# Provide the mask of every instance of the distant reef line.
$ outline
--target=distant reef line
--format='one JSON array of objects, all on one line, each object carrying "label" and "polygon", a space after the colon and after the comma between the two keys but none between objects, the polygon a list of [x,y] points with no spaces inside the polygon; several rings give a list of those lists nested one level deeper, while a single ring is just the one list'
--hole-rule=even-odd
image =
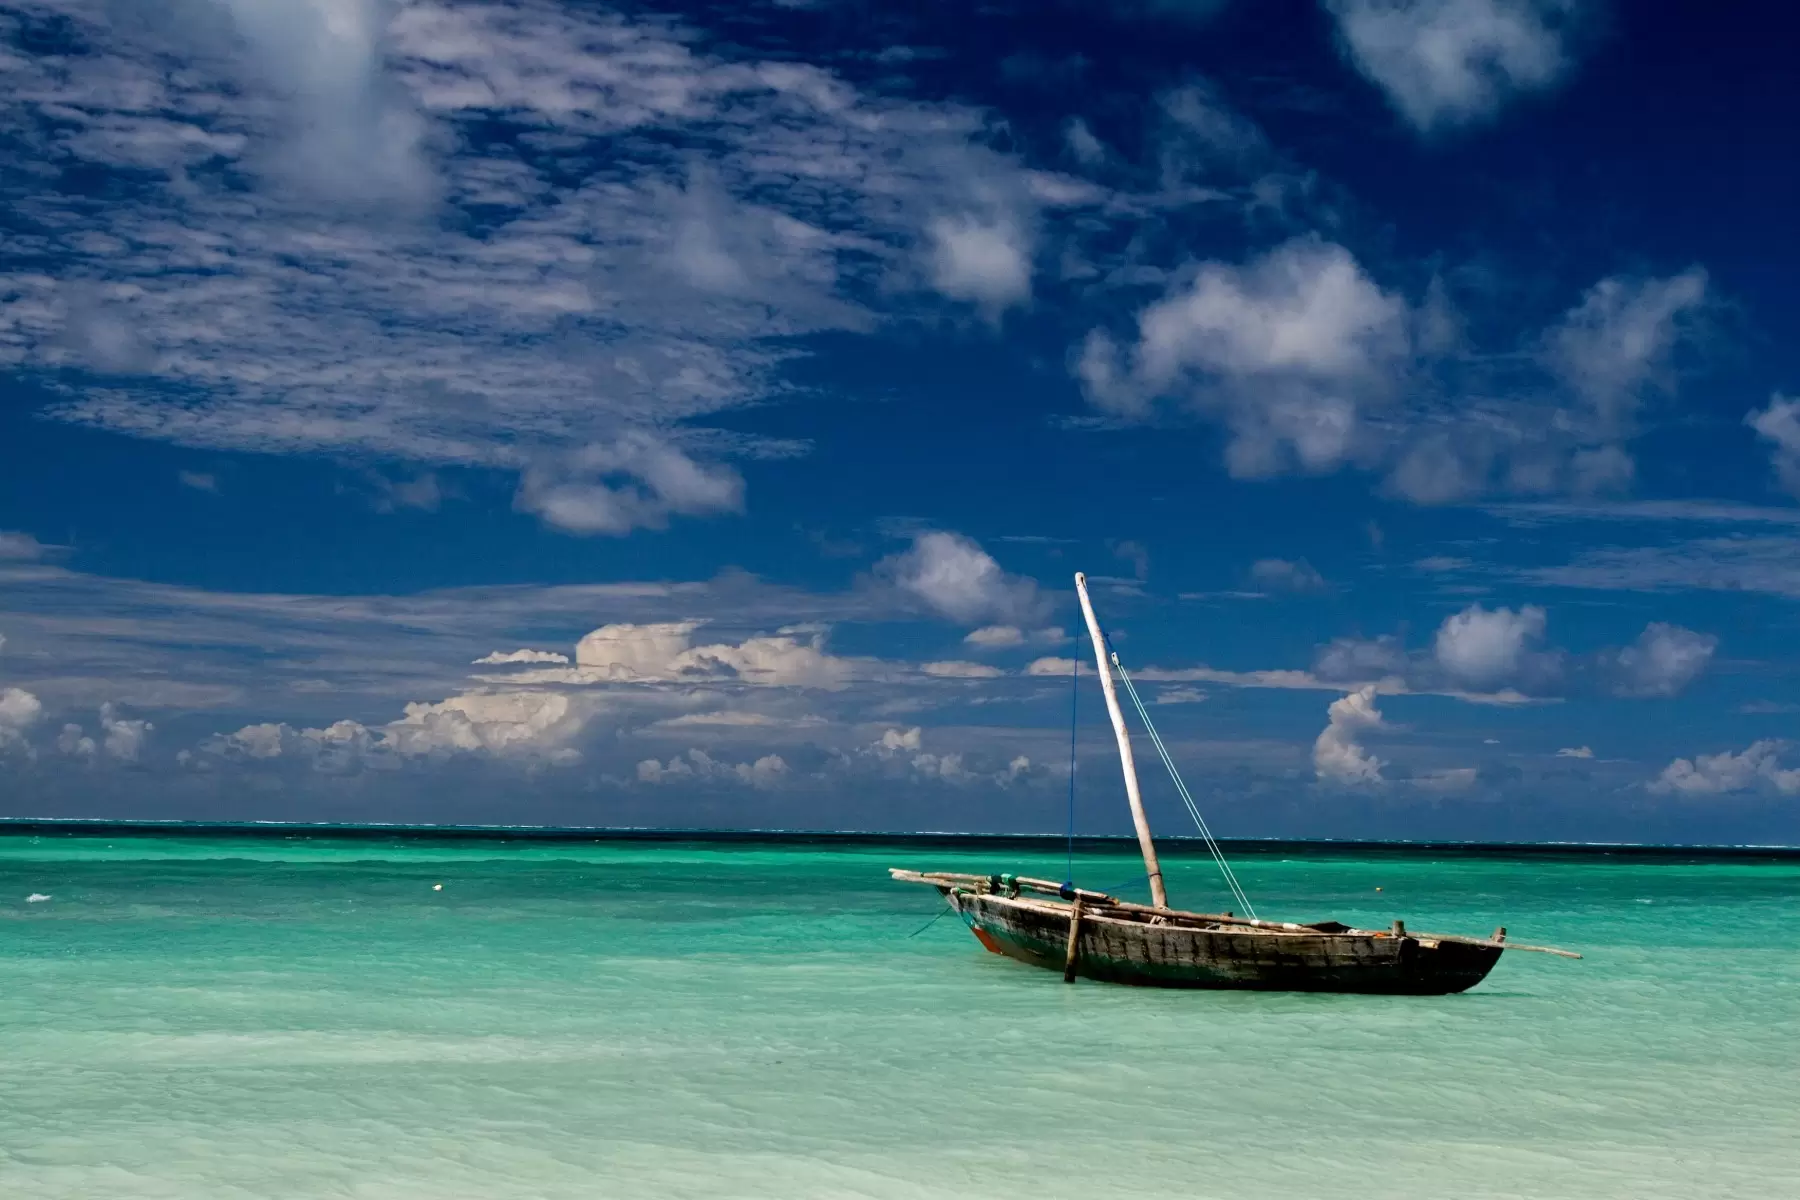
[{"label": "distant reef line", "polygon": [[[1012,832],[875,831],[345,823],[263,822],[218,822],[45,818],[0,818],[0,837],[140,837],[577,842],[642,842],[839,847],[916,846],[1063,851],[1071,841],[1065,834]],[[1256,855],[1294,853],[1315,855],[1424,854],[1499,857],[1525,856],[1800,859],[1800,846],[1739,845],[1272,838],[1220,838],[1234,853]],[[1136,849],[1130,834],[1075,836],[1076,851],[1122,853]],[[1199,838],[1158,837],[1159,849],[1176,856],[1209,854]]]}]

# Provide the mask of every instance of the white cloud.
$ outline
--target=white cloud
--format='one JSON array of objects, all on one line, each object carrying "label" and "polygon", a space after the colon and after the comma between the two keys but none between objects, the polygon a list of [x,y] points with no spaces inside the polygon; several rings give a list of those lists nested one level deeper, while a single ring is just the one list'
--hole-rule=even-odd
[{"label": "white cloud", "polygon": [[692,674],[716,676],[722,669],[732,672],[739,682],[781,687],[817,688],[835,690],[847,687],[853,679],[855,668],[852,661],[825,653],[819,636],[804,644],[793,637],[752,637],[735,646],[723,644],[697,647],[687,651],[672,664],[677,676]]},{"label": "white cloud", "polygon": [[59,262],[58,272],[13,271],[0,288],[0,367],[28,372],[61,396],[48,415],[180,445],[521,472],[519,507],[571,532],[616,533],[690,515],[740,511],[743,485],[726,459],[798,453],[801,444],[702,427],[708,416],[787,393],[783,371],[809,333],[871,329],[877,300],[901,318],[941,306],[919,270],[921,249],[936,239],[936,284],[983,306],[1025,300],[1038,203],[1017,158],[988,147],[992,127],[979,109],[861,92],[821,67],[750,52],[662,18],[535,0],[471,5],[373,0],[195,0],[155,19],[119,20],[111,0],[56,0],[55,17],[82,54],[14,56],[0,103],[0,167],[31,181],[46,161],[95,172],[131,170],[132,189],[96,206],[35,184],[10,200],[19,220],[0,233],[0,259]]},{"label": "white cloud", "polygon": [[1139,313],[1137,339],[1125,355],[1104,331],[1091,332],[1074,367],[1091,402],[1117,416],[1144,417],[1157,397],[1178,397],[1223,421],[1232,433],[1227,462],[1234,476],[1257,477],[1291,468],[1326,472],[1349,460],[1356,448],[1361,407],[1384,397],[1407,347],[1406,304],[1374,283],[1344,248],[1309,237],[1293,240],[1245,266],[1205,262],[1190,282]]},{"label": "white cloud", "polygon": [[873,745],[875,752],[884,757],[903,752],[918,752],[922,745],[922,731],[918,726],[906,729],[888,728]]},{"label": "white cloud", "polygon": [[151,731],[155,728],[149,721],[140,719],[127,719],[119,716],[115,704],[102,704],[98,714],[103,737],[101,748],[107,757],[128,762],[135,762],[139,757]]},{"label": "white cloud", "polygon": [[1322,576],[1306,559],[1290,560],[1269,558],[1256,561],[1250,569],[1251,580],[1257,585],[1268,590],[1301,593],[1324,591],[1328,585]]},{"label": "white cloud", "polygon": [[950,620],[961,622],[1028,617],[1044,608],[1034,581],[1009,574],[972,539],[959,534],[937,531],[918,535],[909,550],[883,560],[876,568],[877,575],[890,581],[900,592]]},{"label": "white cloud", "polygon": [[81,724],[69,723],[64,725],[58,737],[56,745],[60,753],[89,762],[94,761],[98,756],[98,746],[92,737],[86,735]]},{"label": "white cloud", "polygon": [[1067,636],[1063,629],[1056,627],[1047,627],[1028,632],[1010,624],[979,627],[963,638],[965,644],[983,649],[1000,649],[1020,647],[1029,644],[1054,645],[1063,642]]},{"label": "white cloud", "polygon": [[0,561],[9,560],[37,560],[45,555],[47,548],[29,533],[0,531]]},{"label": "white cloud", "polygon": [[964,757],[960,754],[944,754],[922,753],[914,756],[911,763],[913,770],[922,776],[949,782],[965,782],[972,778],[972,774],[964,765]]},{"label": "white cloud", "polygon": [[1078,162],[1085,166],[1094,166],[1104,161],[1107,155],[1106,146],[1093,132],[1085,120],[1078,117],[1069,119],[1064,128],[1065,145]]},{"label": "white cloud", "polygon": [[637,682],[646,683],[715,680],[780,687],[840,689],[849,685],[864,661],[833,656],[823,650],[824,633],[812,633],[803,640],[791,634],[753,637],[736,644],[692,645],[692,635],[700,621],[641,624],[615,624],[602,627],[584,636],[576,647],[576,667],[569,669],[546,668],[517,674],[513,681],[541,684],[582,685]]},{"label": "white cloud", "polygon": [[1162,689],[1156,696],[1153,703],[1162,705],[1200,703],[1209,699],[1209,694],[1190,687],[1175,687]]},{"label": "white cloud", "polygon": [[258,166],[279,184],[350,203],[420,205],[434,198],[440,184],[423,147],[431,131],[409,96],[383,73],[383,59],[393,48],[387,30],[392,9],[380,0],[302,0],[273,4],[258,0],[213,0],[228,16],[251,53],[238,76],[247,88],[271,92],[284,108],[277,119],[281,143],[262,156]]},{"label": "white cloud", "polygon": [[1069,658],[1046,656],[1033,660],[1026,668],[1026,674],[1033,677],[1054,676],[1068,676],[1076,671],[1076,660]]},{"label": "white cloud", "polygon": [[1767,407],[1747,414],[1745,420],[1761,438],[1771,443],[1772,462],[1781,487],[1792,495],[1800,496],[1800,400],[1774,393]]},{"label": "white cloud", "polygon": [[673,663],[690,647],[692,633],[699,627],[700,621],[690,621],[644,624],[617,623],[600,627],[583,636],[577,644],[575,658],[577,665],[603,679],[632,680],[658,680],[670,677]]},{"label": "white cloud", "polygon": [[272,760],[288,756],[308,759],[321,770],[347,769],[356,765],[380,765],[395,758],[434,757],[456,753],[480,753],[564,763],[578,761],[580,753],[567,745],[581,730],[592,711],[592,705],[555,691],[471,691],[436,702],[407,703],[402,718],[372,729],[355,721],[343,720],[326,727],[298,729],[283,723],[256,723],[208,740],[200,748],[218,757]]},{"label": "white cloud", "polygon": [[1631,696],[1672,696],[1680,692],[1709,666],[1718,643],[1717,637],[1663,622],[1653,622],[1647,626],[1636,642],[1618,652],[1614,661],[1618,676],[1615,687],[1619,694]]},{"label": "white cloud", "polygon": [[1514,94],[1545,89],[1557,83],[1572,66],[1568,27],[1577,10],[1573,0],[1326,0],[1326,7],[1336,19],[1346,55],[1358,70],[1383,90],[1394,107],[1414,128],[1426,134],[1491,119]]},{"label": "white cloud", "polygon": [[936,218],[928,228],[931,244],[931,273],[933,285],[949,298],[975,303],[993,317],[1010,307],[1029,302],[1031,290],[1031,238],[1016,219],[1004,216],[989,221],[967,216]]},{"label": "white cloud", "polygon": [[1419,504],[1443,504],[1492,490],[1521,495],[1572,494],[1583,497],[1629,489],[1637,467],[1624,443],[1640,430],[1639,412],[1654,395],[1673,395],[1678,380],[1679,352],[1698,346],[1708,303],[1705,271],[1694,268],[1666,278],[1609,277],[1600,281],[1535,340],[1536,353],[1528,363],[1497,354],[1471,377],[1468,354],[1422,360],[1419,375],[1432,383],[1434,399],[1416,404],[1398,438],[1387,481],[1388,489]]},{"label": "white cloud", "polygon": [[743,480],[733,469],[703,465],[662,440],[643,434],[632,434],[611,443],[596,443],[525,470],[514,507],[537,515],[555,527],[575,534],[623,536],[639,528],[663,529],[671,515],[702,515],[740,512],[743,505]]},{"label": "white cloud", "polygon": [[568,696],[551,692],[516,691],[491,693],[471,692],[436,703],[419,702],[406,705],[403,718],[384,727],[384,740],[400,753],[411,756],[453,751],[484,751],[503,754],[524,751],[536,752],[576,733],[583,721]]},{"label": "white cloud", "polygon": [[1695,267],[1671,277],[1643,279],[1607,278],[1594,285],[1546,336],[1545,355],[1553,369],[1584,403],[1590,438],[1605,439],[1633,432],[1633,420],[1648,388],[1667,385],[1670,356],[1681,341],[1693,332],[1693,319],[1706,303],[1708,282],[1705,271]]},{"label": "white cloud", "polygon": [[568,656],[561,653],[525,648],[507,652],[495,651],[473,661],[473,665],[544,664],[567,664],[571,661]]},{"label": "white cloud", "polygon": [[219,485],[217,477],[213,474],[183,470],[177,473],[178,481],[181,485],[190,489],[215,494],[219,493]]},{"label": "white cloud", "polygon": [[783,718],[760,712],[737,710],[720,710],[707,712],[689,713],[655,722],[651,728],[691,728],[695,727],[738,728],[759,728],[821,724],[823,720],[813,717],[804,717],[796,719]]},{"label": "white cloud", "polygon": [[1373,639],[1339,637],[1320,649],[1315,658],[1313,672],[1322,679],[1346,683],[1365,682],[1403,674],[1410,665],[1405,651],[1397,637],[1384,635]]},{"label": "white cloud", "polygon": [[245,726],[234,732],[217,736],[207,745],[216,752],[231,755],[239,755],[252,759],[273,759],[283,754],[289,738],[297,733],[285,724],[275,723],[259,723]]},{"label": "white cloud", "polygon": [[696,781],[734,781],[758,788],[772,787],[789,775],[789,765],[777,754],[766,755],[751,762],[732,764],[715,759],[704,750],[695,748],[688,750],[685,757],[673,756],[666,763],[655,759],[648,759],[637,763],[636,776],[639,782],[650,784],[678,783]]},{"label": "white cloud", "polygon": [[1754,743],[1741,753],[1722,752],[1714,755],[1698,755],[1693,760],[1677,758],[1649,785],[1651,791],[1668,794],[1701,795],[1728,793],[1768,787],[1784,795],[1800,794],[1800,768],[1782,768],[1778,755],[1788,747],[1785,741],[1766,739]]},{"label": "white cloud", "polygon": [[25,733],[42,717],[43,706],[37,696],[26,690],[14,687],[0,688],[0,753],[17,752],[30,756],[35,756]]},{"label": "white cloud", "polygon": [[1315,741],[1313,759],[1316,775],[1321,781],[1343,784],[1369,784],[1382,782],[1382,761],[1365,751],[1356,739],[1364,731],[1382,728],[1384,718],[1375,705],[1375,688],[1366,686],[1333,702],[1328,709],[1328,724]]},{"label": "white cloud", "polygon": [[1005,673],[996,668],[985,664],[956,660],[925,662],[920,668],[926,675],[939,678],[972,679],[990,679],[1000,677]]},{"label": "white cloud", "polygon": [[1584,745],[1577,747],[1566,747],[1556,750],[1556,757],[1562,758],[1585,759],[1592,759],[1595,755],[1590,747]]},{"label": "white cloud", "polygon": [[1503,606],[1490,611],[1477,604],[1447,618],[1439,628],[1433,648],[1436,663],[1454,679],[1473,686],[1488,687],[1514,679],[1542,661],[1533,650],[1546,629],[1546,614],[1540,606],[1524,605],[1516,612]]},{"label": "white cloud", "polygon": [[851,681],[861,660],[842,659],[823,653],[819,637],[804,643],[790,637],[750,638],[741,643],[693,646],[686,632],[698,622],[606,626],[587,637],[587,660],[571,667],[546,666],[525,669],[508,675],[478,676],[482,680],[535,686],[590,687],[613,684],[654,684],[724,682],[789,687],[841,688]]}]

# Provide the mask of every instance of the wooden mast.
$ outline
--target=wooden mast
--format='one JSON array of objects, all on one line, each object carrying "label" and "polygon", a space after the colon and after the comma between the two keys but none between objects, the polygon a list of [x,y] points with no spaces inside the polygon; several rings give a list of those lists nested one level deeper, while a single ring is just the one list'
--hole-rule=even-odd
[{"label": "wooden mast", "polygon": [[1087,592],[1085,574],[1077,572],[1075,582],[1081,607],[1094,649],[1104,697],[1115,733],[1130,809],[1148,876],[1152,903],[1155,908],[1168,908],[1166,889],[1142,802],[1129,733],[1117,699],[1105,642]]}]

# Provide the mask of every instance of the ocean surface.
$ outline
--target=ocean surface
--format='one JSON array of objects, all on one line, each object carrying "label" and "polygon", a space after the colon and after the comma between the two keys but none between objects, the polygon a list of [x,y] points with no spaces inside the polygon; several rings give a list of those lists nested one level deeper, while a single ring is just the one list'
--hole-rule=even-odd
[{"label": "ocean surface", "polygon": [[[1077,983],[985,953],[929,890],[889,882],[887,866],[1064,875],[1062,849],[1051,846],[623,842],[0,834],[0,1195],[38,1200],[269,1198],[877,1197],[1560,1198],[1800,1197],[1800,859],[1267,849],[1235,851],[1237,871],[1262,915],[1484,934],[1504,923],[1513,939],[1580,949],[1582,962],[1512,952],[1475,991],[1443,999],[1180,992]],[[1207,859],[1183,853],[1165,862],[1177,905],[1227,907]],[[1085,887],[1124,884],[1142,869],[1124,846],[1079,855],[1075,876]]]}]

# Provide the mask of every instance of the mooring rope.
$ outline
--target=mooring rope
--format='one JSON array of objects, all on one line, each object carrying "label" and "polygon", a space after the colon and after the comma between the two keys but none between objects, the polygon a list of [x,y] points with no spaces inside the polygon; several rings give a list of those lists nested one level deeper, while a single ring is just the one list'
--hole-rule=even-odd
[{"label": "mooring rope", "polygon": [[1255,911],[1237,879],[1179,774],[1171,755],[1167,750],[1129,676],[1115,653],[1109,649],[1110,660],[1133,703],[1178,792],[1222,874],[1234,898],[1252,920],[1257,919]]}]

